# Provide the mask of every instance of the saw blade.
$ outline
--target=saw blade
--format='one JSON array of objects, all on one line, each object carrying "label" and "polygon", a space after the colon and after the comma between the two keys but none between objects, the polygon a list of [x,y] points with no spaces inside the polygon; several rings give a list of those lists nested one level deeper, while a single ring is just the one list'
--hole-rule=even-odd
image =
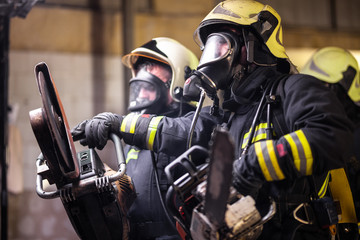
[{"label": "saw blade", "polygon": [[205,198],[204,209],[204,213],[216,227],[220,227],[223,223],[230,191],[230,187],[232,183],[232,172],[234,157],[234,144],[228,132],[224,129],[219,127],[214,132],[211,144],[210,153],[210,159]]}]

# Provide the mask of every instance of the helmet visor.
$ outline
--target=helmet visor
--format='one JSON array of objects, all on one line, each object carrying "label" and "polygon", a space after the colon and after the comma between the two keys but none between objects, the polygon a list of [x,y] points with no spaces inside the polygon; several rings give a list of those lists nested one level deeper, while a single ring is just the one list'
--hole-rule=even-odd
[{"label": "helmet visor", "polygon": [[222,59],[227,57],[230,53],[232,48],[230,40],[224,35],[220,33],[214,33],[216,34],[211,34],[207,39],[198,67],[201,67],[213,62],[218,61]]}]

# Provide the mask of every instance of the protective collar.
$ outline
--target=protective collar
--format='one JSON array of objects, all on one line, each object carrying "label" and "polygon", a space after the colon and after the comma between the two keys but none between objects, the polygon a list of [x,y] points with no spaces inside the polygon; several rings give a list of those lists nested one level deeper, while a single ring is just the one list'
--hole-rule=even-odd
[{"label": "protective collar", "polygon": [[234,82],[231,88],[231,95],[237,103],[244,104],[248,104],[260,98],[261,96],[262,87],[265,87],[265,84],[269,83],[279,75],[280,73],[276,71],[276,67],[257,67],[254,71],[249,74],[246,78],[239,81]]}]

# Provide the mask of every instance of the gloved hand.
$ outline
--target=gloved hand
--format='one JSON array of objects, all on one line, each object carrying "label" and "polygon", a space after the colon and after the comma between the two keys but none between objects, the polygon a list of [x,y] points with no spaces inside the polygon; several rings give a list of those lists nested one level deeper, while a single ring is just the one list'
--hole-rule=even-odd
[{"label": "gloved hand", "polygon": [[255,160],[250,158],[246,155],[244,155],[238,159],[234,161],[233,166],[233,185],[238,192],[245,196],[249,195],[256,199],[259,190],[262,186],[264,182],[263,176],[260,176],[257,168],[259,168],[258,164],[254,164],[250,163]]},{"label": "gloved hand", "polygon": [[109,139],[110,133],[114,133],[120,137],[121,136],[120,132],[120,128],[123,118],[122,116],[108,112],[104,112],[97,115],[91,119],[83,121],[71,130],[72,135],[74,140],[82,139],[79,141],[83,146],[87,145],[91,148],[97,147],[99,150],[103,149],[106,144],[108,139]]}]

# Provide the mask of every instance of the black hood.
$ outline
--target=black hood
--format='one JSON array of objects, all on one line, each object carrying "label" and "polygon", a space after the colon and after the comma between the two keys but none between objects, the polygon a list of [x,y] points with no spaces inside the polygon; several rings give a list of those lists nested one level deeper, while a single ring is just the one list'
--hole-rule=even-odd
[{"label": "black hood", "polygon": [[276,71],[276,67],[257,67],[253,72],[239,82],[235,81],[234,82],[231,88],[231,97],[239,104],[250,104],[257,101],[261,98],[263,90],[269,84],[273,82],[276,78],[283,73]]}]

